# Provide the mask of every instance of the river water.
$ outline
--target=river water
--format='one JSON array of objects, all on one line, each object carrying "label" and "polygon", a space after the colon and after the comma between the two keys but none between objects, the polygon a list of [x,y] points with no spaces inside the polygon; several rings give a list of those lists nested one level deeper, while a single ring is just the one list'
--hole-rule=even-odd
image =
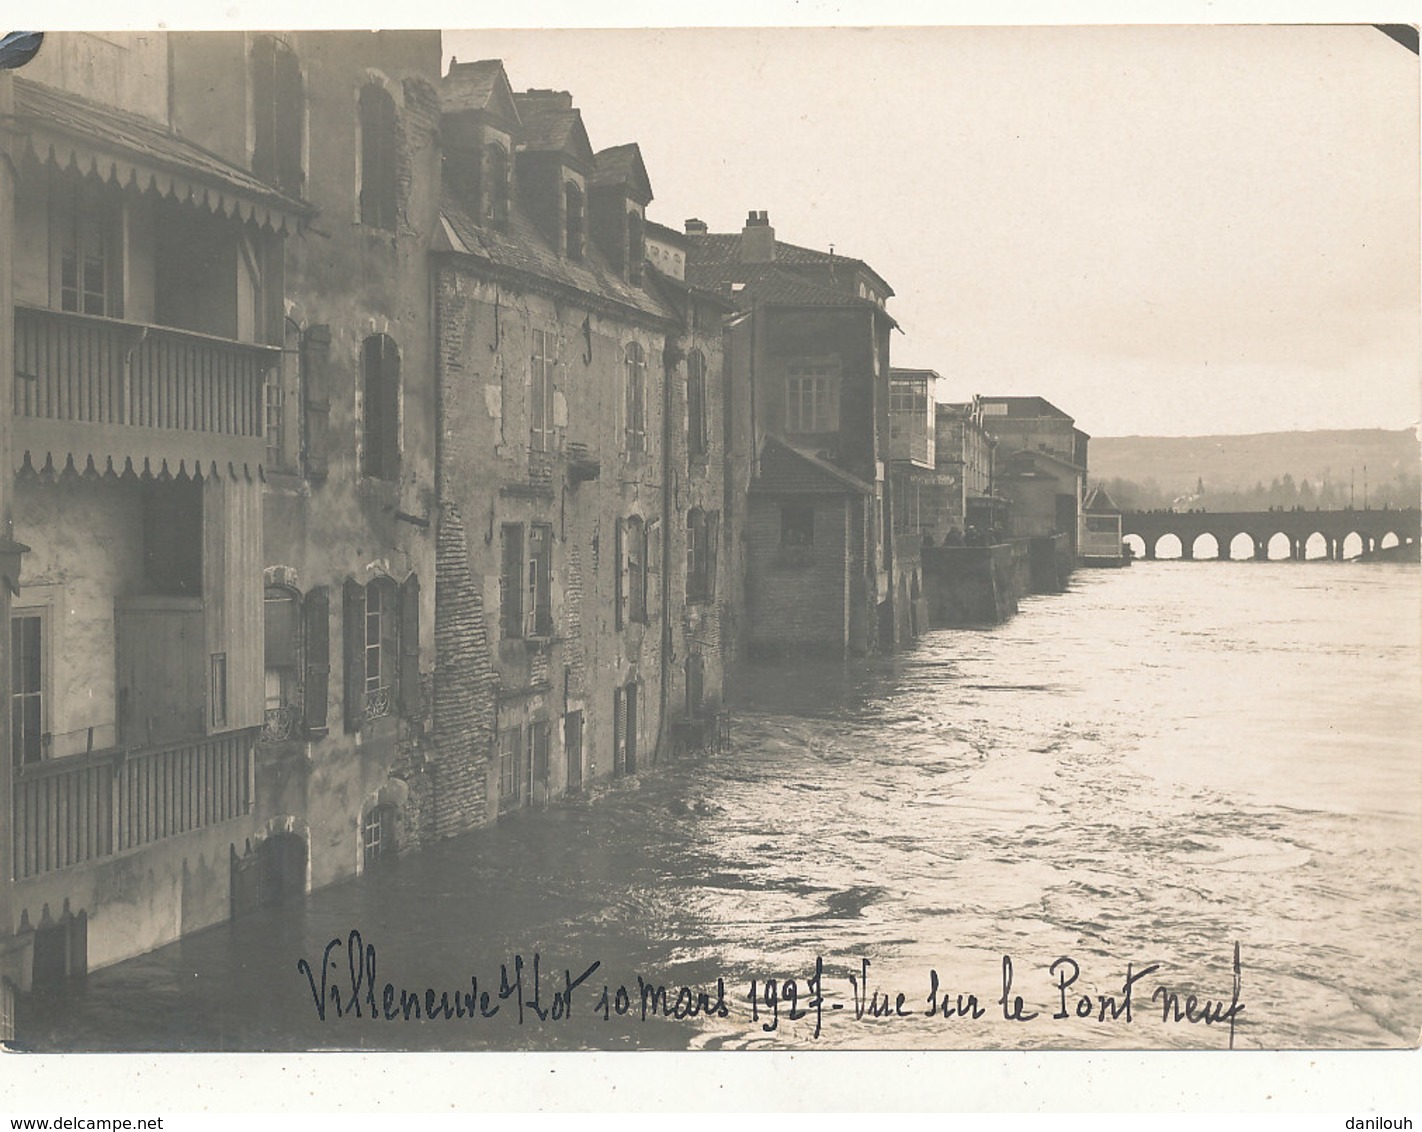
[{"label": "river water", "polygon": [[[21,1016],[21,1040],[40,1049],[1102,1048],[1344,1048],[1415,1046],[1422,1023],[1422,700],[1418,568],[1390,565],[1157,562],[1077,575],[1068,593],[1025,600],[1016,619],[989,631],[937,631],[891,659],[749,667],[738,674],[733,749],[673,764],[571,803],[521,814],[344,883],[96,973],[67,1001],[29,1003]],[[397,1019],[402,990],[427,1007],[446,994],[455,1018]],[[358,1013],[336,1014],[350,999],[349,932],[360,931]],[[462,1016],[472,977],[494,1015]],[[318,1016],[323,950],[331,940],[325,1013]],[[684,985],[683,1007],[705,1007],[700,1016],[666,1019]],[[377,1015],[364,995],[373,947]],[[513,985],[523,956],[522,985],[500,997],[500,965]],[[554,996],[598,962],[563,1006]]]}]

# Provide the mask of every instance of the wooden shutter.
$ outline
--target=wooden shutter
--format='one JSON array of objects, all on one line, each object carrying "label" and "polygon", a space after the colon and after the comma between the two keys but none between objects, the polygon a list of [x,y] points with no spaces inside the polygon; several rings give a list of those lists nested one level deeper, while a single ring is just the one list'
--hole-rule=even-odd
[{"label": "wooden shutter", "polygon": [[625,765],[627,734],[627,717],[625,692],[621,686],[614,689],[614,733],[613,774],[617,775],[622,773]]},{"label": "wooden shutter", "polygon": [[705,579],[704,594],[708,600],[714,601],[716,597],[716,588],[719,535],[719,512],[705,512],[704,519],[704,540]]},{"label": "wooden shutter", "polygon": [[327,719],[329,687],[329,596],[327,587],[321,586],[310,590],[304,598],[305,669],[304,711],[306,731],[309,738],[320,738],[328,733]]},{"label": "wooden shutter", "polygon": [[330,386],[329,373],[331,333],[328,325],[314,325],[306,331],[302,340],[302,376],[305,423],[305,468],[307,477],[312,480],[324,480],[328,473],[328,438],[330,403],[329,394]]},{"label": "wooden shutter", "polygon": [[420,585],[417,575],[411,574],[400,587],[399,618],[399,648],[398,691],[401,714],[410,719],[421,718],[420,671]]},{"label": "wooden shutter", "polygon": [[626,623],[627,573],[627,562],[625,550],[625,539],[624,520],[617,519],[615,529],[616,584],[615,607],[615,627],[620,630]]},{"label": "wooden shutter", "polygon": [[344,636],[343,640],[344,704],[345,729],[347,733],[358,732],[365,718],[365,589],[352,579],[346,579],[343,590]]},{"label": "wooden shutter", "polygon": [[646,614],[648,621],[657,614],[660,608],[662,582],[661,578],[662,542],[661,519],[653,519],[646,524],[646,554],[644,572],[646,596],[645,600]]}]

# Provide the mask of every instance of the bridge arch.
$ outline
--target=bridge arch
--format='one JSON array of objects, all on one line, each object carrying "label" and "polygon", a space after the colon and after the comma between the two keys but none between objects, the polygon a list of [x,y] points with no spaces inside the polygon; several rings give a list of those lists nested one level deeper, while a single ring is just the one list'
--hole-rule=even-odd
[{"label": "bridge arch", "polygon": [[1154,556],[1158,559],[1178,559],[1183,557],[1183,545],[1179,536],[1168,531],[1157,538]]},{"label": "bridge arch", "polygon": [[1315,560],[1324,559],[1329,556],[1329,540],[1322,532],[1314,531],[1303,540],[1304,556],[1305,560]]},{"label": "bridge arch", "polygon": [[1350,531],[1341,541],[1341,552],[1340,557],[1345,560],[1357,557],[1363,552],[1364,544],[1362,536],[1356,531]]},{"label": "bridge arch", "polygon": [[1129,546],[1133,557],[1138,560],[1144,558],[1146,553],[1146,544],[1144,538],[1138,534],[1131,533],[1123,536],[1123,544]]},{"label": "bridge arch", "polygon": [[1219,557],[1219,540],[1216,535],[1207,531],[1196,535],[1191,545],[1192,555],[1197,560],[1215,559]]},{"label": "bridge arch", "polygon": [[1242,531],[1233,535],[1227,545],[1228,549],[1227,557],[1233,560],[1247,560],[1255,557],[1255,541],[1253,536],[1246,532]]},{"label": "bridge arch", "polygon": [[1399,545],[1401,541],[1397,533],[1393,531],[1389,531],[1378,541],[1378,549],[1387,549]]}]

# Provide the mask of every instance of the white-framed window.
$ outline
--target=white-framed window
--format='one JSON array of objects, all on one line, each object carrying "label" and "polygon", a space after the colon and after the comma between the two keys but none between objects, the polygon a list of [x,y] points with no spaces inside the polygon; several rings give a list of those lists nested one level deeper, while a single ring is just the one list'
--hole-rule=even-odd
[{"label": "white-framed window", "polygon": [[515,726],[501,730],[498,735],[499,777],[499,810],[513,809],[522,803],[525,791],[524,756],[523,732],[521,727]]},{"label": "white-framed window", "polygon": [[11,747],[14,764],[20,766],[39,762],[46,757],[48,742],[48,701],[49,623],[48,610],[36,608],[13,611],[10,626],[10,645]]},{"label": "white-framed window", "polygon": [[839,427],[838,408],[839,373],[836,367],[829,363],[801,363],[791,363],[787,371],[786,388],[785,431],[789,433],[825,433],[837,431]]},{"label": "white-framed window", "polygon": [[556,338],[543,330],[533,330],[530,364],[529,406],[530,428],[530,449],[539,452],[550,452],[556,449],[556,435],[554,419],[554,386],[556,366]]},{"label": "white-framed window", "polygon": [[624,411],[623,415],[626,452],[644,452],[646,447],[646,392],[647,370],[645,351],[639,343],[631,342],[625,348],[624,377]]}]

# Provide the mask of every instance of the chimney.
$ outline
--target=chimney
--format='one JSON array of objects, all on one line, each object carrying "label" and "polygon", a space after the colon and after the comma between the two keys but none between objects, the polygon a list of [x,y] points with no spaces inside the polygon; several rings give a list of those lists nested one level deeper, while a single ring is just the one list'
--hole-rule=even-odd
[{"label": "chimney", "polygon": [[746,263],[766,263],[773,262],[775,258],[775,235],[766,211],[750,211],[742,234],[740,244],[740,260]]},{"label": "chimney", "polygon": [[685,234],[692,235],[707,234],[709,230],[706,222],[697,218],[687,218],[684,223]]}]

